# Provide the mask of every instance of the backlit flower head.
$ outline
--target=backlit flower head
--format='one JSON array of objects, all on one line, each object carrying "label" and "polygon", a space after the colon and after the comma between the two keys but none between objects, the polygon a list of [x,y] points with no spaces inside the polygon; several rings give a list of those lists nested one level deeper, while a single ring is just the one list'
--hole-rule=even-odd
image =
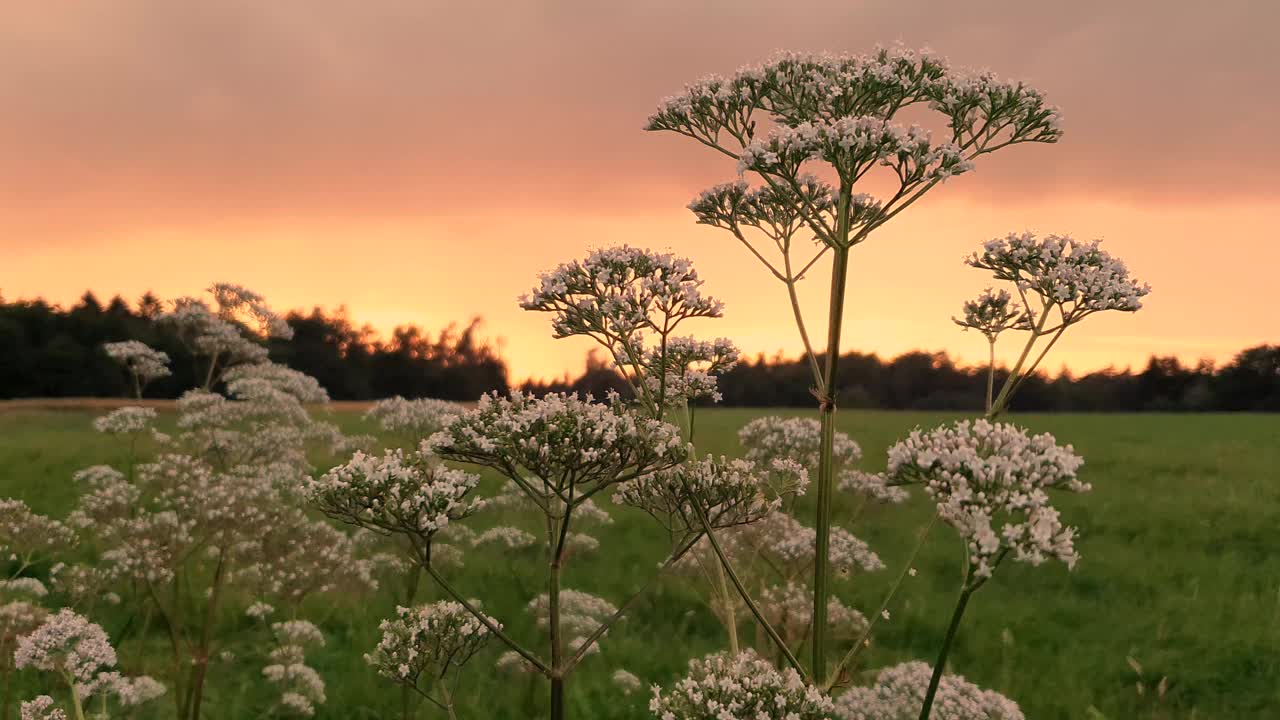
[{"label": "backlit flower head", "polygon": [[919,484],[937,504],[940,517],[958,531],[967,542],[976,577],[988,577],[1002,554],[1012,552],[1014,559],[1036,565],[1052,557],[1072,567],[1078,558],[1074,548],[1074,529],[1064,526],[1046,491],[1056,488],[1082,493],[1090,488],[1076,476],[1083,462],[1070,445],[1060,447],[1050,434],[1032,435],[1010,424],[963,420],[927,431],[917,430],[888,450],[888,476],[892,482]]},{"label": "backlit flower head", "polygon": [[595,250],[585,260],[566,263],[540,276],[540,285],[520,300],[523,309],[552,312],[555,337],[589,335],[606,344],[608,339],[630,337],[637,333],[670,331],[685,319],[696,317],[719,317],[723,308],[720,302],[701,293],[702,282],[689,260],[667,253],[657,253],[627,246]]},{"label": "backlit flower head", "polygon": [[[738,438],[745,451],[745,457],[758,462],[766,462],[776,459],[787,459],[799,463],[810,473],[816,472],[819,464],[821,444],[821,426],[817,419],[810,418],[767,416],[753,420],[739,430]],[[837,469],[850,466],[861,459],[861,448],[846,434],[838,431],[834,435],[832,453]]]},{"label": "backlit flower head", "polygon": [[166,353],[156,350],[137,340],[125,340],[125,341],[105,343],[103,348],[107,356],[123,366],[143,384],[156,379],[169,376],[171,372],[168,367],[170,359]]},{"label": "backlit flower head", "polygon": [[989,341],[994,342],[998,335],[1007,330],[1032,330],[1032,317],[1029,311],[1013,300],[1011,294],[1006,290],[994,290],[988,287],[974,300],[966,301],[963,306],[963,318],[952,318],[955,323],[966,329],[975,329],[982,333]]},{"label": "backlit flower head", "polygon": [[965,261],[969,266],[990,271],[996,279],[1013,283],[1025,293],[1034,294],[1049,305],[1060,309],[1065,322],[1072,322],[1088,314],[1106,310],[1135,311],[1142,307],[1141,299],[1150,292],[1150,286],[1132,278],[1125,264],[1100,248],[1100,241],[1081,242],[1067,235],[1049,235],[1039,239],[1031,232],[1015,233],[988,241],[981,251],[968,256]]},{"label": "backlit flower head", "polygon": [[645,510],[671,532],[686,532],[700,528],[699,509],[713,528],[726,528],[758,521],[780,506],[782,494],[791,494],[804,487],[808,480],[804,469],[793,461],[781,460],[759,464],[743,459],[707,457],[660,471],[642,475],[619,486],[613,501]]},{"label": "backlit flower head", "polygon": [[433,535],[450,524],[473,514],[483,507],[485,501],[468,497],[479,483],[479,476],[447,467],[418,451],[407,454],[399,450],[388,450],[381,457],[358,452],[346,463],[332,469],[317,479],[308,479],[303,486],[304,496],[329,517],[383,534],[403,534],[429,542]]},{"label": "backlit flower head", "polygon": [[633,414],[619,405],[596,403],[570,395],[550,394],[538,399],[518,392],[509,397],[483,396],[479,405],[424,442],[424,447],[442,458],[489,467],[522,483],[521,489],[535,494],[534,500],[544,506],[552,499],[564,503],[634,476],[676,465],[685,458],[686,450],[678,429],[671,424]]}]

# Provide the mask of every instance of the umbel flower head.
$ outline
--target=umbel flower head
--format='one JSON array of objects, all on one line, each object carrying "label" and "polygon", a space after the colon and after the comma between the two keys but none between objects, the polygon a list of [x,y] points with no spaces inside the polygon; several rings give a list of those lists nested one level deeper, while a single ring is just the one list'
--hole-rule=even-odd
[{"label": "umbel flower head", "polygon": [[485,395],[476,407],[424,442],[424,448],[444,458],[492,468],[513,480],[545,509],[553,500],[563,504],[576,503],[610,485],[682,462],[687,451],[677,428],[665,422],[635,415],[616,403],[596,403],[570,395],[550,394],[539,399],[517,392],[506,398]]},{"label": "umbel flower head", "polygon": [[[758,462],[767,462],[777,459],[785,459],[797,462],[810,472],[816,472],[819,463],[821,440],[821,424],[815,419],[810,418],[767,416],[754,419],[738,431],[738,440],[745,450],[745,457]],[[861,448],[847,434],[837,431],[834,436],[832,452],[836,468],[847,468],[861,459]]]},{"label": "umbel flower head", "polygon": [[99,672],[113,668],[117,660],[115,651],[103,629],[70,609],[64,608],[49,617],[35,631],[19,640],[14,657],[15,666],[19,668],[29,667],[65,675],[76,683],[91,683]]},{"label": "umbel flower head", "polygon": [[709,398],[714,402],[719,402],[721,396],[717,389],[716,376],[728,371],[738,363],[739,351],[728,338],[719,338],[713,341],[701,341],[691,337],[668,338],[664,346],[651,347],[643,356],[643,381],[654,396],[662,395],[667,406],[679,406],[701,398]]},{"label": "umbel flower head", "polygon": [[1100,249],[1100,241],[1082,242],[1065,235],[1049,235],[1040,239],[1029,231],[987,241],[980,252],[974,253],[964,260],[969,266],[990,271],[996,279],[1012,282],[1021,292],[1035,294],[1048,307],[1056,307],[1061,311],[1063,322],[1069,324],[1089,314],[1106,310],[1135,311],[1142,307],[1141,298],[1150,293],[1150,286],[1131,277],[1125,263]]},{"label": "umbel flower head", "polygon": [[1010,424],[963,420],[927,431],[917,430],[889,449],[887,476],[898,484],[918,483],[937,504],[939,516],[958,531],[967,544],[975,578],[988,578],[1001,558],[1012,551],[1015,560],[1036,565],[1051,557],[1073,566],[1078,557],[1074,548],[1074,529],[1064,526],[1046,491],[1057,488],[1081,493],[1090,488],[1076,476],[1083,462],[1070,445],[1060,447],[1051,434],[1032,435]]},{"label": "umbel flower head", "polygon": [[429,398],[404,399],[401,395],[377,401],[372,408],[364,414],[364,419],[375,421],[384,431],[409,434],[420,440],[438,431],[459,415],[463,414],[464,408],[456,403]]},{"label": "umbel flower head", "polygon": [[702,282],[689,260],[668,253],[662,254],[625,245],[593,251],[585,260],[566,263],[540,276],[540,286],[520,300],[521,308],[554,313],[553,326],[556,338],[588,334],[607,346],[637,333],[672,331],[682,320],[693,317],[719,317],[723,308],[720,302],[701,293]]},{"label": "umbel flower head", "polygon": [[[710,76],[688,85],[684,92],[663,100],[644,128],[686,135],[738,159],[738,173],[755,172],[767,182],[758,191],[734,184],[715,187],[693,203],[699,221],[737,231],[741,226],[755,226],[776,239],[790,236],[801,220],[817,240],[834,247],[855,243],[929,188],[953,176],[972,170],[975,157],[1016,143],[1057,141],[1061,134],[1058,111],[1036,90],[1021,83],[1001,81],[988,73],[957,72],[931,53],[882,48],[868,55],[780,53],[761,65],[745,66],[729,77]],[[851,186],[877,166],[895,178],[899,187],[887,204],[852,193]],[[938,142],[921,126],[895,123],[897,113],[916,104],[940,114],[947,125],[946,137]],[[841,190],[835,197],[805,170],[812,163],[824,165],[841,180]],[[835,217],[841,204],[846,205],[848,237],[838,237]]]},{"label": "umbel flower head", "polygon": [[418,452],[407,454],[398,450],[388,450],[380,457],[358,452],[346,463],[330,470],[319,478],[304,481],[303,496],[331,518],[382,534],[402,534],[421,540],[424,549],[434,535],[452,522],[468,517],[483,507],[485,501],[467,498],[479,483],[479,476],[447,467],[433,458]]},{"label": "umbel flower head", "polygon": [[[442,601],[411,608],[397,607],[397,617],[381,622],[382,638],[373,652],[365,655],[365,660],[381,675],[399,684],[421,689],[445,675],[449,670],[461,667],[483,647],[490,637],[487,627],[458,602]],[[489,618],[493,625],[500,628],[501,624]]]},{"label": "umbel flower head", "polygon": [[[852,688],[836,699],[837,717],[841,720],[915,720],[919,715],[933,669],[926,663],[915,661],[886,668],[880,671],[874,686]],[[930,717],[934,720],[1025,720],[1023,713],[1015,702],[994,691],[982,689],[958,675],[944,674],[935,697]]]},{"label": "umbel flower head", "polygon": [[805,683],[794,669],[779,670],[749,649],[737,655],[722,653],[690,661],[688,674],[665,690],[655,685],[649,707],[651,714],[660,720],[725,720],[729,718],[740,718],[753,720],[832,720],[835,716],[835,706],[831,699],[812,686]]},{"label": "umbel flower head", "polygon": [[650,514],[671,532],[684,533],[701,527],[700,511],[712,528],[726,528],[758,521],[780,506],[782,495],[801,492],[808,481],[805,469],[793,461],[780,459],[760,464],[744,459],[706,457],[666,469],[642,475],[621,485],[614,496],[615,502],[639,508]]},{"label": "umbel flower head", "polygon": [[963,306],[963,318],[953,318],[953,322],[965,329],[974,329],[980,332],[991,342],[995,342],[997,336],[1006,330],[1032,330],[1032,314],[1013,300],[1008,290],[987,288],[974,300],[966,301]]},{"label": "umbel flower head", "polygon": [[123,366],[143,384],[149,381],[169,376],[171,372],[168,367],[170,359],[166,353],[156,350],[137,340],[128,340],[124,341],[105,343],[103,348],[107,356]]}]

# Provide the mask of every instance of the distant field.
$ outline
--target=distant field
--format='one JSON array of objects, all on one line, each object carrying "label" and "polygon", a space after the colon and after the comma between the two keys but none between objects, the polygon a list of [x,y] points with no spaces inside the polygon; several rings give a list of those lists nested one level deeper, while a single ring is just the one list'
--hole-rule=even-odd
[{"label": "distant field", "polygon": [[[1074,573],[1059,566],[1007,566],[976,596],[952,656],[953,670],[1017,699],[1031,720],[1073,720],[1092,717],[1089,707],[1110,720],[1153,718],[1237,719],[1277,717],[1280,695],[1280,416],[1170,415],[1027,415],[1015,421],[1073,444],[1087,460],[1082,477],[1095,485],[1092,494],[1060,498],[1063,515],[1083,531],[1078,546],[1083,558]],[[673,577],[641,603],[572,681],[569,701],[572,718],[645,718],[646,693],[622,699],[609,683],[611,671],[622,666],[648,682],[666,683],[683,671],[687,658],[721,648],[722,632],[687,581]],[[94,410],[0,407],[0,494],[25,499],[35,510],[61,516],[75,504],[70,475],[80,467],[121,459],[123,449],[90,429]],[[330,641],[313,663],[328,682],[328,699],[317,718],[398,718],[399,694],[373,676],[360,656],[375,644],[378,620],[392,612],[392,600],[380,595],[314,609]],[[866,656],[870,668],[911,657],[931,660],[953,600],[961,555],[954,535],[939,527],[916,563],[920,570]],[[570,569],[567,585],[619,600],[645,578],[664,550],[662,533],[646,515],[618,509],[615,524],[598,535],[603,547]],[[513,559],[474,564],[455,574],[462,589],[486,600],[486,609],[520,633],[533,633],[521,608],[538,589],[536,568]],[[522,679],[493,683],[490,653],[476,659],[462,690],[463,718],[522,718],[541,705],[542,684]],[[219,667],[212,677],[208,718],[256,718],[264,698],[255,658],[244,656]],[[911,428],[948,419],[944,414],[841,411],[840,427],[863,445],[866,469],[883,468],[885,448]],[[867,539],[893,569],[907,553],[911,534],[928,517],[928,506],[917,497],[910,505],[870,514],[849,529]],[[699,411],[699,449],[719,453],[737,453],[736,429],[763,410]],[[165,676],[166,656],[160,636],[121,643],[128,669]],[[871,613],[888,584],[889,571],[837,588],[846,602]],[[129,617],[122,608],[98,618],[115,638],[128,634]],[[333,416],[346,430],[368,432],[357,412],[343,410]],[[154,717],[167,717],[172,707],[159,703]],[[1157,685],[1167,675],[1167,693],[1158,698]],[[837,521],[848,518],[848,505],[837,508]],[[1127,657],[1144,669],[1140,681]],[[228,613],[225,623],[245,622]]]}]

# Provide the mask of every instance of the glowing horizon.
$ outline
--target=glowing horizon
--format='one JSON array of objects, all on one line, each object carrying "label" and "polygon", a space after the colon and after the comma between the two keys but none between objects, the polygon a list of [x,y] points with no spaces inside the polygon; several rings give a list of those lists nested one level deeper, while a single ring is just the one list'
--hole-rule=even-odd
[{"label": "glowing horizon", "polygon": [[[698,77],[762,59],[778,48],[857,52],[897,40],[1032,83],[1063,109],[1066,135],[1059,145],[1012,148],[935,191],[854,250],[843,348],[891,357],[911,349],[943,350],[965,364],[985,361],[984,341],[949,321],[988,282],[959,259],[989,237],[1026,229],[1098,238],[1155,289],[1137,315],[1110,313],[1068,333],[1049,361],[1078,373],[1111,366],[1139,368],[1151,354],[1222,363],[1244,347],[1280,340],[1270,292],[1280,244],[1270,241],[1280,223],[1280,144],[1270,129],[1280,98],[1265,92],[1276,64],[1268,35],[1280,9],[1227,0],[1213,7],[1095,3],[1050,9],[1003,1],[970,8],[805,0],[779,18],[764,4],[742,3],[732,15],[688,2],[613,7],[571,0],[512,3],[501,11],[399,0],[358,7],[339,2],[182,8],[154,0],[86,3],[76,11],[34,5],[18,7],[0,33],[0,142],[8,151],[0,172],[0,293],[72,304],[87,288],[102,296],[191,295],[215,280],[237,281],[262,293],[279,309],[346,308],[353,322],[386,333],[397,324],[415,323],[431,331],[480,315],[516,380],[579,373],[590,342],[551,339],[547,318],[516,308],[540,271],[604,245],[627,243],[687,255],[727,310],[724,320],[689,323],[688,332],[733,338],[747,354],[798,356],[800,347],[782,289],[722,232],[696,225],[684,206],[701,188],[733,178],[732,163],[677,138],[638,130],[659,99]],[[802,291],[812,324],[823,323],[824,266],[817,266]]]}]

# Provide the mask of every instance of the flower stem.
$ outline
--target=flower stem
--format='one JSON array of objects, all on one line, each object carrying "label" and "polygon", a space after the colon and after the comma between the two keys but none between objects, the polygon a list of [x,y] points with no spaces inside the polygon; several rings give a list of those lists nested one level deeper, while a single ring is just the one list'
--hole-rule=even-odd
[{"label": "flower stem", "polygon": [[[823,678],[826,674],[826,645],[829,562],[829,543],[832,511],[831,502],[834,479],[833,447],[839,352],[847,277],[849,248],[837,246],[833,256],[828,336],[824,374],[820,397],[821,442],[817,484],[817,509],[812,638],[812,677]],[[841,227],[847,223],[847,192],[842,192]]]},{"label": "flower stem", "polygon": [[976,588],[966,586],[961,592],[953,612],[952,617],[937,658],[918,720],[929,720],[934,699],[938,689],[948,655],[956,635],[970,597]]}]

